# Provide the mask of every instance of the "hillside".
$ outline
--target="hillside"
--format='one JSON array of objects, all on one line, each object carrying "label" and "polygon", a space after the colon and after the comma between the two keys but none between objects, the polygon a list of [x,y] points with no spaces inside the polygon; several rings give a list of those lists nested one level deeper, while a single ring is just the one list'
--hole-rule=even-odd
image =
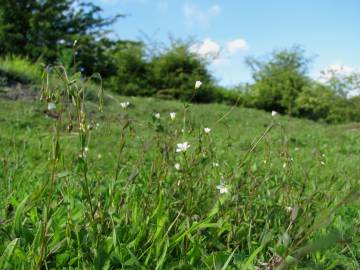
[{"label": "hillside", "polygon": [[[87,118],[89,133],[86,149],[86,168],[77,158],[83,155],[75,120],[69,128],[67,112],[63,112],[63,120],[58,120],[59,108],[56,112],[48,111],[46,103],[26,99],[12,100],[0,98],[0,243],[1,265],[15,269],[37,265],[46,260],[49,267],[83,266],[98,269],[117,269],[123,267],[177,269],[221,269],[252,269],[256,266],[284,267],[283,257],[291,266],[296,261],[299,267],[322,267],[326,269],[358,269],[360,256],[359,233],[353,229],[359,227],[359,204],[355,201],[358,184],[360,154],[359,125],[332,126],[278,115],[274,117],[265,112],[217,104],[184,106],[181,102],[147,98],[132,98],[107,94],[103,113],[98,112],[96,103],[87,102]],[[42,235],[42,215],[50,215],[45,239]],[[188,142],[191,146],[183,153],[176,153],[177,143]],[[57,146],[52,145],[56,123],[58,123],[59,139]],[[59,160],[53,164],[54,146],[59,153]],[[124,110],[119,102],[130,101],[130,106]],[[311,245],[312,241],[323,241],[321,246]],[[83,180],[85,169],[88,181],[85,187]],[[171,120],[169,112],[176,112],[175,120]],[[212,132],[204,133],[204,127],[209,127]],[[160,112],[160,120],[153,116]],[[181,170],[173,168],[177,162]],[[92,211],[88,212],[89,199]],[[260,138],[270,125],[269,131]]]}]

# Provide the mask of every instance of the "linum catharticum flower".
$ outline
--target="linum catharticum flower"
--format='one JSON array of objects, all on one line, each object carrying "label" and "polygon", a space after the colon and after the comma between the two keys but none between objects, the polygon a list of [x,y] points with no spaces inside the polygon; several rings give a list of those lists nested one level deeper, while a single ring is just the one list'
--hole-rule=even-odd
[{"label": "linum catharticum flower", "polygon": [[81,156],[79,157],[86,158],[89,151],[89,148],[88,147],[84,147],[82,154],[83,155],[79,155]]},{"label": "linum catharticum flower", "polygon": [[176,113],[174,112],[170,112],[170,116],[171,120],[174,120],[176,116]]},{"label": "linum catharticum flower", "polygon": [[195,84],[195,89],[199,89],[201,87],[202,83],[201,81],[196,81]]},{"label": "linum catharticum flower", "polygon": [[174,166],[176,170],[180,170],[180,168],[181,168],[179,163],[176,163]]},{"label": "linum catharticum flower", "polygon": [[208,134],[211,132],[211,129],[207,127],[205,127],[204,130],[205,133]]},{"label": "linum catharticum flower", "polygon": [[219,191],[221,195],[222,194],[228,193],[228,189],[222,182],[221,184],[216,186],[216,187]]},{"label": "linum catharticum flower", "polygon": [[158,112],[154,114],[154,116],[156,119],[160,119],[160,112],[159,114]]},{"label": "linum catharticum flower", "polygon": [[273,117],[277,115],[277,112],[276,111],[272,111],[271,116],[273,116]]},{"label": "linum catharticum flower", "polygon": [[50,102],[49,104],[48,102],[48,109],[49,111],[57,109],[56,108],[56,107],[55,103]]},{"label": "linum catharticum flower", "polygon": [[124,109],[126,109],[130,104],[131,103],[127,101],[125,102],[120,103],[121,107]]},{"label": "linum catharticum flower", "polygon": [[186,152],[190,146],[188,143],[189,142],[185,142],[181,143],[178,143],[177,146],[176,152],[178,153],[182,152]]}]

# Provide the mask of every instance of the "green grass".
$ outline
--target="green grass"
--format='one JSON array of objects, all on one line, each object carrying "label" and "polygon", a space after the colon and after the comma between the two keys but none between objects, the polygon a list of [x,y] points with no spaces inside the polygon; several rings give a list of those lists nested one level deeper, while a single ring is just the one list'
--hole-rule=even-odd
[{"label": "green grass", "polygon": [[27,59],[17,56],[7,56],[0,59],[0,76],[3,72],[3,76],[26,84],[30,83],[37,84],[41,83],[42,71],[41,65],[38,63],[33,63]]},{"label": "green grass", "polygon": [[[61,119],[57,120],[45,115],[46,103],[23,101],[0,101],[0,269],[250,269],[269,267],[303,269],[359,269],[360,253],[358,186],[360,171],[359,125],[330,126],[283,116],[272,117],[264,112],[215,104],[184,107],[183,103],[149,98],[132,98],[109,96],[103,113],[99,113],[95,103],[88,102],[84,121],[92,126],[84,131],[79,130],[74,107],[57,104],[57,112],[64,111]],[[188,141],[191,147],[184,153],[176,153],[176,144]],[[221,181],[229,189],[229,193],[221,194],[217,188]],[[124,110],[118,103],[129,100],[131,107]],[[153,117],[155,111],[161,113],[160,121]],[[169,112],[176,112],[176,119],[171,121]],[[209,135],[203,132],[204,127],[211,127]],[[174,168],[175,163],[180,163],[180,171]],[[68,132],[71,117],[72,130]]]}]

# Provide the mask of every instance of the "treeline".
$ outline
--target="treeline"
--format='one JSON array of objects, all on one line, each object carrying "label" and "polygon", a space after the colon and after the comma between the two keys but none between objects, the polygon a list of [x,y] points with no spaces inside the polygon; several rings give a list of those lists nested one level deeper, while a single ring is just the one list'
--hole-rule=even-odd
[{"label": "treeline", "polygon": [[[191,44],[174,40],[169,46],[157,51],[152,50],[142,42],[109,39],[110,25],[123,16],[119,15],[109,18],[102,17],[101,8],[89,2],[62,0],[16,0],[0,0],[0,56],[9,60],[9,56],[23,57],[37,63],[60,64],[71,70],[79,71],[88,76],[94,73],[100,73],[106,88],[122,95],[137,96],[152,96],[206,103],[217,102],[256,108],[270,111],[275,110],[281,113],[334,123],[353,121],[360,121],[360,97],[349,97],[348,93],[352,90],[360,88],[360,80],[358,74],[352,74],[341,76],[334,72],[326,74],[327,79],[321,83],[312,79],[308,74],[308,66],[311,61],[305,54],[304,50],[298,47],[273,52],[263,59],[248,57],[246,62],[252,73],[253,82],[229,89],[219,86],[207,68],[209,62],[190,50]],[[194,83],[197,79],[203,81],[202,87],[194,93]]]},{"label": "treeline", "polygon": [[322,72],[322,80],[318,81],[311,78],[308,74],[308,67],[312,60],[305,55],[305,51],[300,47],[296,46],[292,48],[273,52],[264,59],[247,58],[246,62],[251,70],[254,83],[247,85],[241,89],[242,101],[244,106],[253,107],[269,111],[275,110],[281,113],[299,117],[303,117],[315,120],[321,120],[330,123],[336,123],[356,121],[360,121],[360,98],[357,93],[360,89],[360,74],[354,72],[346,74],[333,69]]}]

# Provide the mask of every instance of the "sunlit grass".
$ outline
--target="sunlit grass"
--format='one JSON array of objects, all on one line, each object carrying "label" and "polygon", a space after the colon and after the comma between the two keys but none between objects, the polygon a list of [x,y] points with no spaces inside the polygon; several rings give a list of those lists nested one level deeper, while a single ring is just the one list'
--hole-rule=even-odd
[{"label": "sunlit grass", "polygon": [[217,105],[198,105],[148,98],[127,98],[111,95],[102,114],[98,110],[98,105],[83,98],[83,82],[74,77],[65,82],[66,89],[44,87],[43,102],[12,102],[0,100],[0,208],[0,269],[67,268],[90,269],[256,269],[296,267],[335,269],[357,269],[360,253],[358,228],[360,223],[357,198],[360,154],[358,131],[344,126],[329,126],[260,111]]},{"label": "sunlit grass", "polygon": [[39,63],[35,64],[28,59],[17,56],[8,56],[0,58],[0,71],[6,74],[6,76],[19,81],[23,83],[41,83],[41,79],[43,70],[43,67]]}]

